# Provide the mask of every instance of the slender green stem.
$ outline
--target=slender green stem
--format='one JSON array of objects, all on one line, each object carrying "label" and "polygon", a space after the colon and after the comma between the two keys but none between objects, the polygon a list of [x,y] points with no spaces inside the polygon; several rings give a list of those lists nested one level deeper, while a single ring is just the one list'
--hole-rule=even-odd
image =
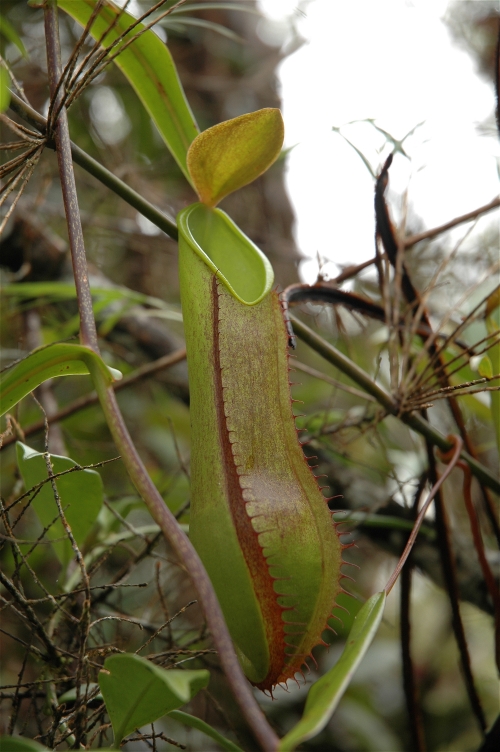
[{"label": "slender green stem", "polygon": [[146,200],[138,193],[117,177],[75,144],[71,143],[71,150],[74,161],[104,184],[175,241],[178,239],[177,225],[174,220],[170,218]]},{"label": "slender green stem", "polygon": [[[445,452],[453,448],[453,443],[421,416],[415,412],[400,414],[399,404],[381,387],[366,374],[363,370],[331,344],[326,341],[297,318],[290,316],[295,333],[313,349],[338,368],[368,393],[372,395],[387,412],[401,420],[411,428]],[[500,480],[487,468],[463,449],[460,456],[469,466],[472,472],[480,481],[500,495]]]}]

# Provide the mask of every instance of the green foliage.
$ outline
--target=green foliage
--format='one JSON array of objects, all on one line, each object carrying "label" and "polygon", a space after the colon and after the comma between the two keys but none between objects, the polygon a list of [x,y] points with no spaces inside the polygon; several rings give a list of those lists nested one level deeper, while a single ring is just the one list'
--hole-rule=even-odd
[{"label": "green foliage", "polygon": [[0,415],[4,414],[10,410],[23,398],[47,380],[56,377],[72,375],[86,375],[92,372],[99,372],[106,383],[110,384],[115,378],[121,378],[121,373],[114,369],[107,367],[99,356],[86,347],[80,345],[56,343],[52,345],[39,348],[33,351],[25,358],[3,374],[0,381]]},{"label": "green foliage", "polygon": [[169,717],[186,726],[199,730],[205,735],[215,740],[221,747],[228,752],[242,752],[241,748],[229,740],[204,721],[194,716],[178,710],[174,710],[169,713]]},{"label": "green foliage", "polygon": [[374,639],[383,616],[386,597],[385,590],[372,596],[358,612],[341,656],[335,666],[313,685],[308,694],[303,717],[299,723],[281,740],[279,748],[280,752],[290,752],[295,749],[298,744],[317,735],[326,725],[337,707],[357,668]]},{"label": "green foliage", "polygon": [[[16,46],[23,57],[27,57],[28,55],[24,44],[22,40],[14,27],[5,16],[4,14],[0,14],[0,34],[8,41]],[[5,73],[5,69],[1,68],[2,72]]]},{"label": "green foliage", "polygon": [[[193,115],[185,97],[176,69],[168,49],[152,30],[145,30],[144,24],[137,24],[130,33],[126,31],[137,20],[127,12],[122,12],[111,3],[105,2],[91,28],[91,34],[105,46],[110,45],[120,38],[118,45],[111,54],[120,53],[114,61],[128,79],[157,126],[168,147],[187,179],[191,180],[186,164],[186,157],[189,146],[199,132]],[[58,0],[58,5],[84,26],[90,19],[96,0]],[[127,42],[140,32],[145,32],[127,46]]]},{"label": "green foliage", "polygon": [[205,670],[165,670],[138,655],[125,653],[118,655],[113,655],[106,659],[103,670],[99,673],[99,683],[113,727],[116,749],[120,748],[120,742],[136,728],[155,721],[171,711],[183,706],[202,689],[208,685],[209,672]]},{"label": "green foliage", "polygon": [[[202,720],[177,710],[208,684],[208,672],[204,670],[163,669],[154,662],[185,660],[197,660],[196,666],[204,665],[207,642],[205,624],[198,630],[190,620],[177,625],[177,619],[183,608],[174,616],[167,611],[180,597],[185,605],[187,586],[176,581],[177,564],[172,564],[170,550],[157,544],[161,529],[145,511],[142,501],[130,496],[128,487],[122,494],[118,474],[109,476],[106,487],[111,500],[103,507],[103,485],[99,474],[79,467],[71,458],[51,454],[54,473],[72,471],[55,480],[66,517],[78,546],[83,550],[86,568],[92,581],[92,596],[82,595],[81,570],[70,561],[73,553],[58,514],[51,483],[48,479],[45,455],[19,442],[18,447],[18,466],[25,488],[35,490],[23,503],[15,524],[19,523],[19,546],[10,535],[6,537],[12,547],[5,556],[6,572],[14,571],[13,581],[21,580],[19,591],[31,599],[33,583],[19,553],[24,545],[31,545],[29,563],[33,571],[41,571],[42,587],[49,580],[48,592],[56,594],[62,607],[49,612],[53,604],[48,595],[33,600],[49,636],[65,645],[82,675],[78,694],[69,660],[61,670],[46,665],[42,686],[48,685],[45,706],[50,717],[52,741],[58,747],[63,744],[74,746],[71,728],[65,727],[65,717],[71,717],[71,706],[89,692],[99,720],[90,719],[105,728],[107,711],[115,734],[115,749],[133,729],[165,717],[160,726],[170,719],[197,730],[214,740],[224,749],[237,752],[240,748]],[[274,279],[269,261],[226,213],[212,208],[223,198],[254,180],[279,157],[283,139],[283,124],[278,109],[265,108],[219,124],[200,134],[181,86],[169,51],[152,31],[140,24],[131,31],[127,31],[134,20],[130,14],[121,12],[106,0],[90,33],[105,46],[124,34],[122,41],[108,53],[108,60],[140,30],[145,32],[120,52],[115,61],[136,91],[188,181],[192,181],[204,204],[195,204],[181,211],[178,217],[180,236],[180,254],[194,256],[184,271],[184,288],[189,290],[192,300],[184,294],[186,336],[197,325],[203,324],[188,368],[196,374],[191,384],[191,404],[193,463],[189,468],[189,419],[186,405],[179,402],[158,382],[141,389],[137,384],[131,396],[121,399],[127,421],[133,426],[135,439],[167,506],[178,513],[184,531],[188,531],[189,471],[193,480],[193,510],[204,493],[209,506],[224,483],[200,484],[194,455],[202,442],[204,451],[217,445],[218,430],[196,412],[202,390],[208,393],[213,387],[212,369],[200,367],[200,354],[210,348],[213,323],[204,293],[197,283],[199,267],[222,281],[235,303],[241,303],[250,326],[242,328],[234,359],[239,360],[240,371],[232,384],[223,386],[239,397],[225,400],[237,405],[235,421],[242,420],[250,430],[256,427],[259,408],[276,387],[272,369],[277,356],[264,358],[251,349],[252,338],[269,343],[268,330],[252,326],[254,311],[270,292]],[[396,417],[386,419],[377,400],[382,393],[398,399],[406,394],[397,382],[391,380],[389,363],[404,375],[405,367],[417,360],[414,394],[419,394],[419,381],[428,366],[428,352],[412,333],[401,358],[401,332],[389,332],[379,323],[362,325],[343,311],[332,315],[316,306],[307,310],[316,316],[324,349],[332,349],[326,339],[335,339],[336,352],[348,357],[334,359],[335,371],[300,345],[299,357],[317,369],[301,376],[302,384],[293,393],[305,401],[307,435],[323,469],[330,473],[335,493],[345,497],[338,505],[362,510],[349,515],[349,521],[363,526],[363,530],[395,554],[412,526],[411,516],[404,514],[412,502],[427,465],[418,438]],[[349,606],[349,598],[343,594],[338,597],[339,605],[350,607],[351,615],[347,617],[344,632],[354,623],[338,662],[311,686],[302,718],[297,717],[299,702],[292,696],[268,709],[270,718],[275,713],[276,728],[289,730],[280,743],[280,750],[290,750],[325,731],[336,708],[342,729],[342,709],[355,707],[353,726],[360,725],[360,743],[371,749],[382,743],[384,723],[400,724],[400,737],[404,740],[406,731],[399,706],[391,711],[371,701],[366,686],[360,689],[353,677],[381,622],[386,594],[379,593],[368,600],[353,618],[360,603]],[[77,345],[56,344],[36,350],[3,374],[1,394],[3,412],[12,411],[24,397],[46,380],[55,376],[90,374],[102,393],[119,374],[105,365],[105,361],[87,349]],[[149,131],[149,119],[130,103],[135,95],[122,90],[123,80],[107,70],[104,81],[115,88],[135,128],[139,122],[147,127],[140,135],[140,169],[134,164],[131,154],[117,148],[102,156],[121,168],[123,163],[137,184],[145,177],[150,181],[152,195],[166,196],[176,208],[192,198],[177,186],[171,176],[162,174],[163,157]],[[181,320],[178,310],[159,299],[157,295],[133,291],[122,287],[93,287],[94,313],[100,315],[100,333],[104,350],[108,350],[114,359],[122,357],[128,370],[135,364],[134,354],[128,349],[130,342],[113,332],[115,325],[134,304],[154,309],[143,313],[162,316],[175,324]],[[457,661],[449,641],[442,638],[445,626],[430,608],[421,619],[427,627],[413,636],[420,640],[427,634],[437,635],[431,648],[418,653],[417,667],[424,679],[425,702],[428,713],[449,719],[455,714],[468,719],[462,695],[446,699],[448,710],[438,711],[440,687],[434,676],[445,676],[449,686],[457,684]],[[41,310],[45,341],[64,337],[78,330],[79,318],[59,304],[76,299],[74,285],[63,282],[23,282],[5,286],[5,292],[10,301],[23,300],[23,306]],[[65,433],[73,456],[94,455],[113,451],[108,434],[98,432],[104,425],[100,413],[87,411],[83,416],[64,423]],[[108,243],[95,233],[100,221],[115,232],[115,206],[110,211],[95,190],[94,181],[89,188],[81,181],[90,218],[85,229],[91,238],[98,238],[97,262],[109,264],[118,277],[130,261],[124,261],[127,241],[120,248],[115,266],[108,260],[114,255]],[[247,644],[256,643],[255,635],[246,611],[245,588],[230,586],[239,564],[231,564],[217,575],[220,600],[224,601],[229,621],[238,621],[237,630]],[[196,525],[197,512],[193,511],[193,540],[204,534],[208,562],[219,566],[235,543],[229,515],[224,518],[208,514],[206,523]],[[207,3],[177,8],[161,22],[172,32],[171,38],[190,26],[222,34],[231,42],[239,41],[238,35],[217,23],[201,18],[189,18],[184,14],[190,10],[223,9],[257,11],[234,3]],[[500,413],[499,391],[490,391],[491,409],[471,394],[465,396],[468,422],[474,423],[474,440],[486,432],[491,450],[493,430],[500,446],[500,424],[496,418]],[[489,379],[500,372],[500,344],[498,340],[498,290],[486,299],[486,312],[480,325],[492,335],[493,346],[483,355],[478,367],[479,375]],[[283,558],[292,565],[308,597],[311,582],[323,585],[327,577],[311,578],[305,553],[322,548],[304,541],[306,526],[295,531],[292,545],[284,545]],[[282,437],[275,432],[281,417],[266,407],[266,418],[249,465],[257,462],[258,453],[268,454],[275,463]],[[33,509],[46,529],[44,539],[51,541],[60,563],[66,567],[65,578],[57,594],[52,571],[54,558],[38,541],[30,542],[33,535],[30,518]],[[139,626],[149,631],[143,647],[153,641],[149,661],[129,651],[108,657],[99,676],[99,685],[95,684],[96,674],[108,650],[136,650],[137,634],[133,631]],[[72,135],[91,140],[87,105],[82,96],[77,107],[72,108]],[[58,4],[83,26],[97,3],[93,0],[60,0]],[[373,565],[364,568],[354,589],[361,603],[373,588],[380,566],[372,550]],[[177,290],[171,263],[162,257],[161,274],[148,270],[150,284],[167,278],[168,298],[177,301]],[[431,548],[431,556],[422,556],[418,564],[436,560],[438,535],[430,519],[418,542]],[[478,377],[466,356],[462,356],[453,380],[455,386]],[[13,737],[0,742],[1,749],[28,750],[43,749],[27,739]],[[61,390],[61,380],[57,381],[58,396],[64,404],[79,394],[78,383],[70,379]],[[358,278],[355,285],[361,294],[379,301],[379,292],[371,282]],[[447,364],[456,364],[457,348],[452,336],[442,355]],[[0,106],[7,107],[7,75],[0,68]],[[398,140],[369,121],[398,150],[406,156],[402,145],[406,138]],[[377,678],[393,686],[395,681],[385,663],[383,672],[379,665]],[[290,410],[287,377],[280,382],[280,398]],[[146,266],[154,257],[145,238],[138,255],[143,254]],[[211,454],[204,460],[210,472],[220,468],[220,459]],[[36,654],[34,658],[26,653],[27,674],[45,657]],[[454,522],[467,531],[468,522],[461,519],[454,493]],[[28,399],[15,416],[24,428],[29,404]],[[491,626],[484,617],[482,648],[491,639]],[[363,388],[373,386],[366,400],[361,391],[351,389],[350,377]],[[354,147],[374,178],[377,170],[360,150]],[[146,584],[135,579],[148,579],[150,586],[147,599],[135,594]],[[480,339],[472,334],[474,323],[463,335],[471,346]],[[148,287],[143,279],[136,278],[134,266],[128,284]],[[4,29],[5,36],[23,52],[23,42]],[[394,634],[388,640],[387,635],[378,642],[377,650],[383,655],[385,640],[395,646]],[[380,509],[392,503],[400,516],[379,513]],[[421,289],[426,288],[421,256],[415,272],[422,276]],[[240,326],[239,314],[230,317],[230,331]],[[365,729],[376,727],[377,741],[371,740]],[[441,741],[432,739],[429,749],[443,749]],[[251,237],[260,236],[262,222],[261,217]],[[393,302],[390,296],[381,301],[389,311]],[[315,657],[323,670],[324,658],[319,650]],[[52,691],[52,683],[65,682],[59,691]],[[167,576],[161,582],[159,569],[167,567]],[[487,702],[491,699],[487,689],[480,688]],[[201,396],[205,409],[211,396]],[[334,639],[334,653],[340,646],[338,637]],[[55,310],[62,321],[49,318]],[[116,21],[114,28],[105,34],[111,21]],[[338,709],[339,702],[346,690],[348,695]],[[227,333],[221,330],[217,333],[222,341]],[[70,632],[68,643],[63,643],[65,632]],[[432,379],[428,389],[440,386]],[[334,744],[343,745],[341,733]],[[436,423],[444,424],[436,410]],[[49,211],[47,222],[56,223]],[[279,494],[278,502],[291,494]],[[367,558],[365,550],[355,558]],[[279,526],[284,514],[275,517]],[[388,290],[393,282],[392,278],[386,280]],[[109,596],[115,586],[117,597]],[[80,605],[90,603],[88,612]],[[285,452],[290,456],[291,440]],[[26,541],[20,532],[28,530]],[[34,636],[34,650],[40,650]],[[361,385],[355,374],[365,379]],[[86,741],[95,747],[98,741]],[[492,538],[486,525],[488,541]],[[448,666],[438,664],[448,659]],[[171,415],[175,424],[167,422]],[[423,600],[417,591],[418,603]],[[447,610],[439,607],[440,615]]]},{"label": "green foliage", "polygon": [[[499,332],[500,322],[500,287],[498,287],[488,298],[485,314],[487,331],[491,339],[491,346],[487,354],[480,365],[479,372],[481,376],[485,376],[490,379],[500,374],[500,336]],[[498,451],[500,452],[500,391],[494,390],[490,392],[492,420],[495,432]],[[496,378],[491,384],[498,385],[499,381]],[[483,364],[483,370],[481,370],[481,364]]]},{"label": "green foliage", "polygon": [[[83,469],[72,459],[51,454],[50,460],[54,474],[67,473],[56,479],[55,483],[64,515],[78,546],[82,547],[96,520],[102,507],[103,495],[103,485],[100,475],[95,470]],[[60,518],[51,482],[47,480],[48,474],[45,454],[39,453],[23,443],[17,442],[17,455],[19,470],[26,489],[36,488],[33,506],[61,563],[65,568],[74,555],[71,544],[66,535],[66,531]]]},{"label": "green foliage", "polygon": [[48,748],[39,744],[33,740],[27,738],[10,736],[2,736],[0,739],[0,749],[4,752],[34,752],[47,751]]}]

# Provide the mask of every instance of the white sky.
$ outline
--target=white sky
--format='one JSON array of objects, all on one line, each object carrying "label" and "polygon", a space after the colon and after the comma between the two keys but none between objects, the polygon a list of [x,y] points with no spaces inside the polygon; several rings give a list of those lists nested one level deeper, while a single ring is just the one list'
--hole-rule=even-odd
[{"label": "white sky", "polygon": [[[358,155],[340,136],[331,129],[356,119],[375,118],[378,125],[399,139],[421,121],[426,121],[404,145],[412,163],[398,154],[391,170],[391,187],[398,196],[408,187],[411,210],[430,228],[490,201],[498,192],[497,160],[500,150],[493,124],[494,102],[493,86],[477,76],[474,63],[467,53],[452,45],[447,27],[441,20],[450,2],[444,0],[259,0],[260,7],[272,23],[261,34],[283,34],[291,18],[306,43],[283,62],[279,70],[287,146],[296,145],[288,158],[287,186],[297,217],[296,237],[301,252],[312,260],[301,265],[301,273],[307,282],[313,282],[317,272],[316,254],[341,264],[358,263],[374,256],[373,181]],[[367,124],[345,127],[342,132],[355,143],[377,170],[391,149],[390,145],[378,154],[385,140]],[[489,120],[491,135],[480,134],[477,126]],[[330,264],[326,270],[333,276],[338,268]]]}]

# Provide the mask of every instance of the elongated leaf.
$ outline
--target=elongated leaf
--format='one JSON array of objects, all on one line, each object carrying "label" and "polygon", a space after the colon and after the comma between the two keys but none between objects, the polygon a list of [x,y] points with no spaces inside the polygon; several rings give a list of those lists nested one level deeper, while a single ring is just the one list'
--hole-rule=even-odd
[{"label": "elongated leaf", "polygon": [[[86,469],[73,472],[56,479],[57,489],[65,516],[78,546],[82,546],[101,509],[103,498],[103,485],[100,475],[94,470]],[[58,511],[51,482],[46,482],[34,499],[33,506],[44,528],[50,526],[45,535],[50,540],[63,567],[73,558],[74,554],[61,520],[57,519],[55,523],[51,524],[58,515]],[[16,448],[19,469],[27,490],[46,480],[48,476],[46,463],[44,455],[18,441]],[[55,474],[79,467],[75,461],[67,457],[51,455],[52,466]]]},{"label": "elongated leaf", "polygon": [[265,108],[218,124],[201,133],[193,142],[188,152],[187,163],[195,188],[202,202],[208,206],[213,207],[224,197],[254,180],[266,170],[278,157],[283,143],[284,127],[280,111],[275,108]]},{"label": "elongated leaf", "polygon": [[[187,101],[169,50],[152,30],[147,30],[121,53],[114,61],[128,79],[152,118],[169,149],[186,177],[191,182],[186,163],[186,154],[191,143],[197,135],[199,130]],[[114,41],[134,23],[135,19],[130,13],[123,12],[109,1],[106,1],[91,29],[92,36],[97,40],[119,18],[112,30],[104,37],[103,46],[107,46]],[[58,0],[58,5],[85,27],[96,4],[96,0]],[[145,28],[143,24],[139,24],[125,38],[125,42],[139,31]]]},{"label": "elongated leaf", "polygon": [[489,296],[487,300],[486,308],[485,313],[485,318],[490,317],[494,310],[500,307],[500,284]]},{"label": "elongated leaf", "polygon": [[0,14],[0,31],[3,37],[15,45],[24,57],[28,57],[26,49],[22,41],[17,32],[10,22],[7,19],[4,14]]},{"label": "elongated leaf", "polygon": [[[112,286],[108,287],[92,287],[93,307],[94,314],[97,318],[99,314],[99,334],[105,338],[118,322],[135,304],[151,306],[151,310],[143,308],[136,311],[136,315],[141,317],[152,316],[159,317],[169,320],[182,322],[182,316],[181,312],[160,299],[137,292],[121,286]],[[17,283],[3,286],[1,290],[2,294],[9,295],[23,299],[30,299],[34,298],[53,301],[76,299],[76,289],[74,284],[53,281],[45,282]],[[58,331],[58,335],[61,340],[67,339],[78,331],[80,324],[79,315],[75,314]]]},{"label": "elongated leaf", "polygon": [[126,736],[134,730],[154,721],[185,704],[201,689],[207,686],[209,679],[209,672],[205,670],[166,670],[135,654],[126,653],[111,656],[105,660],[104,669],[99,672],[99,684],[113,728],[115,739],[115,747]]},{"label": "elongated leaf", "polygon": [[279,752],[289,752],[295,749],[298,744],[317,735],[326,725],[335,710],[351,679],[372,641],[376,633],[382,617],[386,598],[385,590],[372,596],[359,611],[357,615],[342,654],[335,666],[311,687],[306,703],[303,717],[295,727],[280,741]]},{"label": "elongated leaf", "polygon": [[218,742],[221,747],[229,752],[244,752],[238,746],[219,733],[208,724],[200,719],[196,717],[181,711],[176,710],[169,713],[169,717],[189,727],[195,728],[207,736]]},{"label": "elongated leaf", "polygon": [[[493,345],[488,352],[486,359],[491,364],[491,374],[487,374],[489,377],[500,373],[500,286],[496,286],[498,287],[489,295],[486,306],[485,315],[487,330],[489,335],[495,335],[496,344]],[[497,446],[500,453],[500,391],[495,390],[490,392],[491,406],[491,411],[496,438]],[[496,380],[491,384],[498,386],[499,382]]]},{"label": "elongated leaf", "polygon": [[0,750],[3,752],[37,752],[44,751],[48,752],[48,748],[41,745],[33,740],[24,737],[4,736],[0,736]]},{"label": "elongated leaf", "polygon": [[0,415],[4,414],[28,394],[45,381],[51,378],[70,375],[87,375],[94,369],[98,369],[105,377],[108,383],[121,378],[120,372],[105,365],[101,358],[88,348],[79,345],[58,343],[45,347],[38,348],[16,365],[2,374],[0,381]]},{"label": "elongated leaf", "polygon": [[[64,300],[76,298],[76,288],[74,284],[55,281],[15,283],[2,286],[2,294],[15,296],[23,298],[35,298],[42,297],[54,300]],[[122,286],[115,285],[107,287],[92,286],[91,292],[93,297],[98,297],[104,299],[108,302],[127,300],[139,304],[148,305],[161,310],[170,311],[171,307],[159,298],[141,293]]]}]

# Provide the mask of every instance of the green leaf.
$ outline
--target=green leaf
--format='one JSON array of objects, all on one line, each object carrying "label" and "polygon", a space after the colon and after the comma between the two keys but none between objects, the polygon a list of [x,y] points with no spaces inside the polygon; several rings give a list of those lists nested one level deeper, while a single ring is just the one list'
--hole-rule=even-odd
[{"label": "green leaf", "polygon": [[98,355],[88,348],[80,345],[58,343],[36,349],[21,361],[0,376],[0,415],[4,415],[23,398],[45,381],[51,378],[70,375],[87,375],[95,369],[101,372],[109,384],[114,380],[121,379],[121,373],[115,369],[108,367]]},{"label": "green leaf", "polygon": [[[22,298],[47,298],[51,300],[67,300],[76,298],[76,288],[74,284],[55,281],[14,283],[2,286],[2,294],[16,296]],[[159,298],[141,293],[122,286],[114,285],[109,287],[92,286],[91,293],[93,298],[103,299],[108,303],[116,301],[130,301],[134,303],[146,305],[168,312],[172,311],[172,316],[176,315],[179,321],[179,314],[175,311],[164,301]]]},{"label": "green leaf", "polygon": [[[64,514],[78,546],[82,546],[100,511],[103,499],[103,485],[100,475],[93,469],[79,469],[55,480]],[[33,506],[43,526],[50,526],[46,534],[63,566],[66,566],[74,554],[61,520],[59,519],[51,525],[58,513],[51,482],[46,482],[33,500]],[[16,446],[19,469],[27,490],[45,481],[48,476],[45,455],[18,441]],[[79,467],[73,459],[56,455],[51,455],[52,466],[55,474]]]},{"label": "green leaf", "polygon": [[478,372],[481,377],[486,378],[492,378],[493,374],[493,366],[490,358],[486,355],[484,355],[479,363],[478,368]]},{"label": "green leaf", "polygon": [[229,752],[242,752],[241,748],[223,736],[208,724],[200,719],[196,717],[181,711],[176,710],[169,713],[169,717],[185,725],[196,729],[218,742],[221,747]]},{"label": "green leaf", "polygon": [[[125,49],[114,61],[127,78],[152,118],[165,142],[187,179],[191,182],[186,163],[186,155],[189,147],[199,130],[187,101],[169,50],[154,32],[150,28]],[[90,30],[94,39],[99,39],[114,24],[112,30],[103,37],[102,46],[108,46],[113,42],[135,22],[135,18],[105,0],[104,5]],[[85,27],[96,4],[96,0],[58,0],[58,5]],[[141,30],[145,28],[144,24],[139,24],[119,42],[120,46]]]},{"label": "green leaf", "polygon": [[[140,293],[121,286],[114,285],[109,287],[92,287],[93,309],[94,315],[99,321],[98,332],[100,336],[106,337],[120,319],[128,313],[135,304],[149,306],[151,310],[143,308],[136,311],[136,315],[143,317],[150,316],[175,321],[182,322],[182,313],[158,298]],[[46,301],[54,301],[76,299],[76,289],[74,284],[54,281],[48,282],[16,283],[2,286],[1,290],[2,294],[25,299],[37,299],[39,304]],[[80,320],[78,313],[58,328],[58,338],[64,340],[79,332]]]},{"label": "green leaf", "polygon": [[500,286],[497,286],[489,296],[487,300],[486,308],[485,313],[485,318],[490,317],[494,310],[500,307]]},{"label": "green leaf", "polygon": [[311,687],[305,706],[303,717],[295,727],[282,739],[278,748],[280,752],[289,752],[295,749],[298,744],[315,736],[325,727],[336,708],[375,635],[383,615],[386,597],[385,590],[372,596],[359,611],[357,615],[343,651],[336,665]]},{"label": "green leaf", "polygon": [[280,154],[284,136],[284,128],[281,112],[275,108],[266,108],[218,124],[206,130],[196,137],[189,149],[187,157],[187,164],[196,190],[202,202],[211,207],[215,206],[222,198],[256,179],[260,175],[267,170]]},{"label": "green leaf", "polygon": [[135,654],[125,653],[108,657],[99,675],[99,684],[113,728],[115,739],[115,748],[119,747],[120,741],[134,730],[154,721],[188,702],[199,690],[207,686],[210,673],[206,670],[166,670]]},{"label": "green leaf", "polygon": [[31,752],[48,751],[48,748],[41,745],[33,740],[24,737],[2,736],[0,739],[0,750],[3,752]]},{"label": "green leaf", "polygon": [[0,112],[5,111],[9,105],[10,101],[9,82],[9,76],[7,72],[4,68],[0,68]]},{"label": "green leaf", "polygon": [[0,14],[0,30],[5,39],[14,44],[19,50],[24,57],[28,57],[26,49],[21,39],[15,29],[12,25],[3,14]]}]

